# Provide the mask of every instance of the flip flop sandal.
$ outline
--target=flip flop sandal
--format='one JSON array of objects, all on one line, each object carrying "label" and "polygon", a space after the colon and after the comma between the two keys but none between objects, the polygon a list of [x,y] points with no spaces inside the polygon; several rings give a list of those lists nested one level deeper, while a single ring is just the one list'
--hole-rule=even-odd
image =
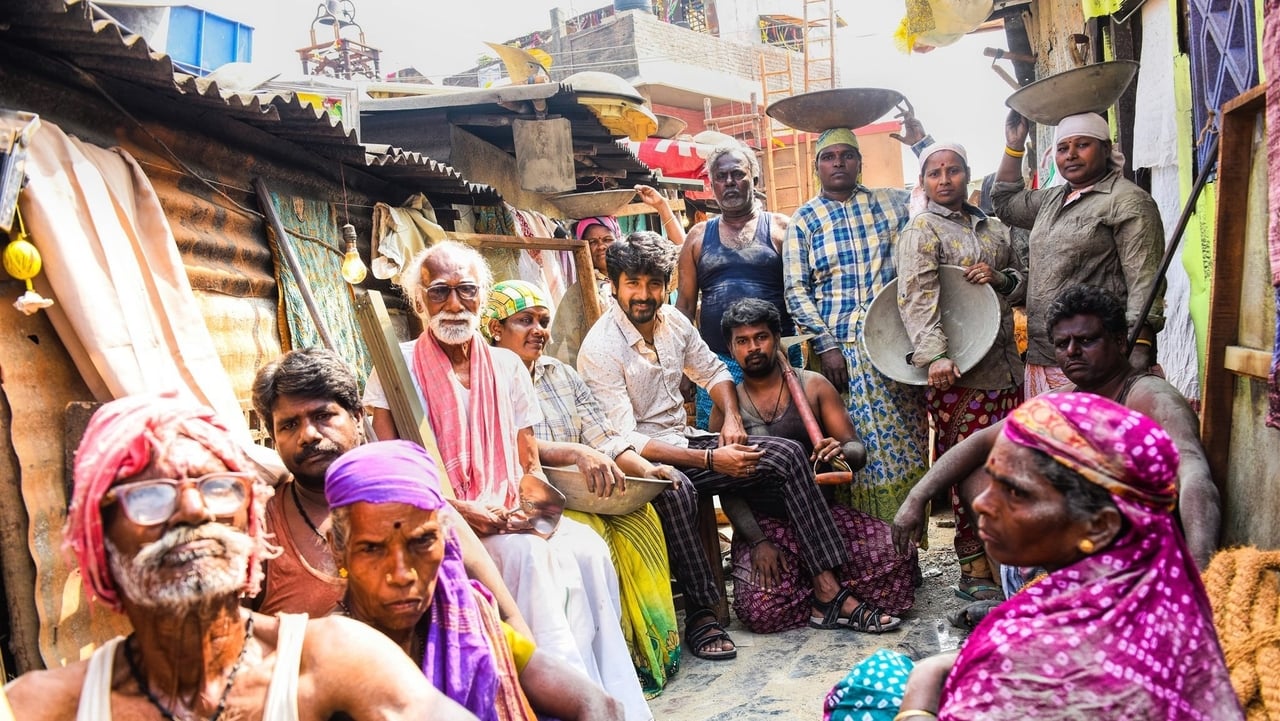
[{"label": "flip flop sandal", "polygon": [[947,615],[948,620],[954,627],[969,631],[973,631],[980,622],[1001,602],[998,601],[978,601]]},{"label": "flip flop sandal", "polygon": [[856,631],[879,634],[896,629],[902,624],[901,619],[890,617],[894,620],[887,623],[881,623],[880,618],[887,615],[881,609],[863,601],[847,616],[842,616],[841,611],[845,601],[851,598],[857,599],[852,590],[847,587],[843,587],[832,600],[824,603],[814,598],[810,600],[813,609],[823,614],[821,621],[816,621],[812,615],[809,620],[809,627],[820,629],[848,629]]},{"label": "flip flop sandal", "polygon": [[[955,596],[968,602],[999,601],[1003,600],[1003,591],[1001,588],[987,584],[977,584],[964,587],[953,587]],[[984,598],[976,594],[991,593],[995,596]]]},{"label": "flip flop sandal", "polygon": [[[690,621],[686,626],[685,635],[686,644],[693,655],[701,659],[714,661],[735,659],[737,655],[736,647],[729,650],[704,650],[703,647],[711,643],[727,641],[733,643],[732,639],[718,620],[714,612],[709,610],[703,610],[689,617]],[[709,620],[695,627],[691,619],[709,618]]]}]

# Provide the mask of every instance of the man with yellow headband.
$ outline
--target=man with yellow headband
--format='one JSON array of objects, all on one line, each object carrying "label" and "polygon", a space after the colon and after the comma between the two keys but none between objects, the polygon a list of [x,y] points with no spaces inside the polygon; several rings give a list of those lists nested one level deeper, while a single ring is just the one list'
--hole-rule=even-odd
[{"label": "man with yellow headband", "polygon": [[[901,189],[871,189],[860,184],[861,157],[856,136],[851,130],[838,128],[820,134],[814,168],[822,188],[818,196],[801,206],[792,217],[783,250],[786,305],[799,330],[812,333],[822,372],[841,392],[848,392],[850,413],[867,449],[867,463],[851,487],[850,506],[884,520],[891,520],[904,496],[927,469],[927,422],[921,389],[896,383],[873,369],[862,348],[862,323],[870,302],[896,275],[893,253],[900,233],[909,220],[909,193]],[[910,145],[917,155],[932,142],[919,122],[907,112],[900,141]]]}]

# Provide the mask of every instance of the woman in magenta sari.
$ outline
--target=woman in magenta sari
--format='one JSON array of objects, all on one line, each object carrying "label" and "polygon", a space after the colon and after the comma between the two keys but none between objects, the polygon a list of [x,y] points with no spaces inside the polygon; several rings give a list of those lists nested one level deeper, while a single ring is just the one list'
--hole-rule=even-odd
[{"label": "woman in magenta sari", "polygon": [[1086,393],[1056,393],[1033,398],[1011,414],[986,463],[990,484],[972,503],[988,554],[1003,564],[1041,566],[1048,570],[984,618],[958,653],[932,657],[915,665],[897,718],[1003,721],[1007,719],[1243,720],[1243,716],[1231,686],[1204,589],[1171,513],[1177,497],[1178,454],[1169,436],[1151,419],[1103,398]]}]

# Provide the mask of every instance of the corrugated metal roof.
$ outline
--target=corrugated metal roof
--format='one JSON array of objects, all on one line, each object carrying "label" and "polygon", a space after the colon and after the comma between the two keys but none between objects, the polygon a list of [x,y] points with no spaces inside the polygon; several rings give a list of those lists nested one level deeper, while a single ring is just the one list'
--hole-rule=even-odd
[{"label": "corrugated metal roof", "polygon": [[[575,154],[582,189],[596,184],[589,176],[592,168],[599,168],[620,186],[655,182],[654,172],[624,144],[618,143],[616,135],[602,124],[593,111],[579,101],[580,92],[567,84],[543,84],[480,89],[461,88],[454,92],[361,101],[362,127],[366,137],[411,145],[419,142],[433,153],[442,152],[449,143],[440,133],[450,124],[457,125],[510,154],[514,154],[514,141],[509,120],[540,115],[568,118],[575,149],[589,151]],[[546,111],[539,112],[536,105],[542,105]]]},{"label": "corrugated metal roof", "polygon": [[354,133],[325,112],[289,93],[266,96],[223,90],[216,82],[176,71],[168,55],[152,50],[140,36],[132,33],[85,0],[0,0],[0,37],[7,42],[60,58],[93,75],[124,81],[225,115],[330,159],[365,169],[372,175],[453,202],[487,205],[501,203],[501,196],[490,186],[471,183],[453,168],[418,153],[382,146],[362,146]]}]

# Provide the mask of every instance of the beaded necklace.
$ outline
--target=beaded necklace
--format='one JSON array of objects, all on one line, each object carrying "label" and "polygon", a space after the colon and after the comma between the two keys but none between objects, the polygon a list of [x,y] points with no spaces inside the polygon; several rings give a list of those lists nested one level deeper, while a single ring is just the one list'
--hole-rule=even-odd
[{"label": "beaded necklace", "polygon": [[[146,697],[167,721],[177,721],[175,714],[161,703],[151,690],[135,656],[137,652],[135,642],[135,635],[131,634],[125,642],[125,657],[132,677]],[[236,662],[229,672],[225,685],[214,712],[208,721],[218,721],[225,710],[230,691],[234,685],[234,681],[245,659],[253,627],[253,618],[251,614],[247,620],[244,642]]]}]

